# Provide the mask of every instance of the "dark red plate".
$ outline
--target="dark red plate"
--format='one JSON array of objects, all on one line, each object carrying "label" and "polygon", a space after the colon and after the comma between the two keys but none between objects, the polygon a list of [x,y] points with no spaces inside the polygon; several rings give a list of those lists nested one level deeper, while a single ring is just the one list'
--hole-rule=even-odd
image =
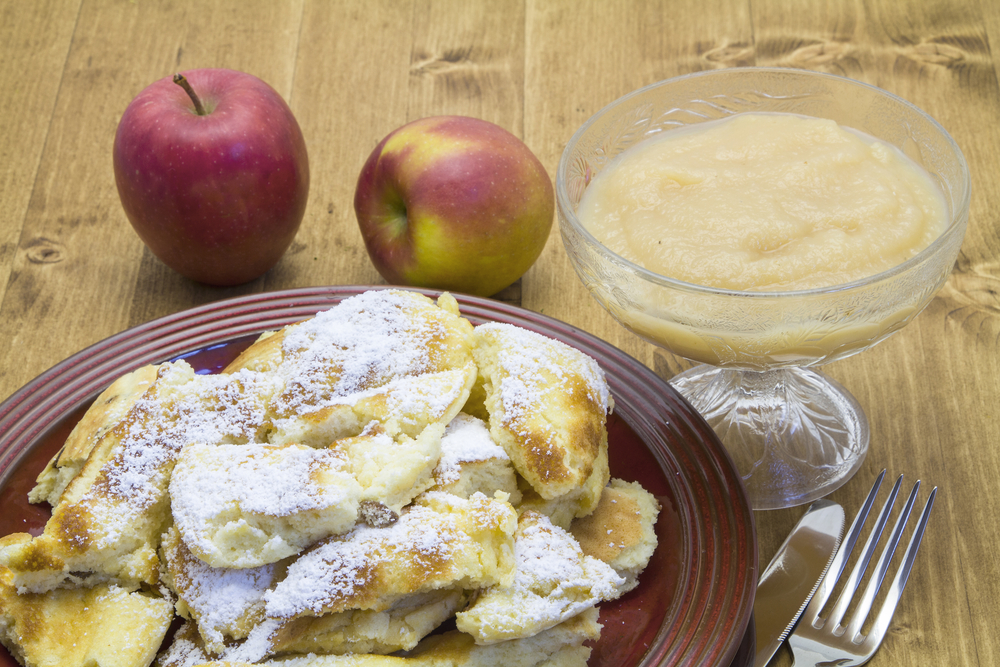
[{"label": "dark red plate", "polygon": [[[658,497],[662,507],[657,527],[659,545],[637,588],[614,603],[601,605],[602,636],[594,646],[590,667],[673,665],[736,667],[753,663],[752,607],[758,572],[754,519],[740,479],[725,450],[704,420],[666,383],[644,365],[604,341],[571,326],[536,313],[486,299],[458,296],[463,315],[475,324],[491,321],[510,323],[564,341],[596,359],[605,371],[617,407],[609,421],[611,475],[640,483]],[[184,357],[200,372],[217,372],[255,339],[256,335],[309,317],[371,287],[310,288],[268,293],[218,302],[159,319],[115,335],[63,361],[22,388],[0,406],[0,536],[15,532],[39,533],[48,517],[48,507],[29,505],[26,497],[38,474],[96,395],[116,378],[144,364]],[[0,647],[0,667],[18,664]]]}]

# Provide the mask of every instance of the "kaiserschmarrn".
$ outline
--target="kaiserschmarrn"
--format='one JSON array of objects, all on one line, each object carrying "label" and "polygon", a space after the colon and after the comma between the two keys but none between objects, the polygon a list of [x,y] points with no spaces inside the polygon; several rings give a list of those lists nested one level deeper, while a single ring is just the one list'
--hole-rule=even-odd
[{"label": "kaiserschmarrn", "polygon": [[183,359],[140,368],[120,378],[100,394],[38,479],[29,500],[50,503],[53,513],[40,536],[21,533],[0,538],[0,641],[26,667],[187,667],[228,665],[458,667],[582,667],[600,633],[599,606],[633,588],[656,547],[657,500],[638,484],[610,479],[606,419],[614,403],[599,364],[568,345],[508,324],[471,325],[448,293],[434,301],[416,292],[388,289],[360,293],[305,321],[263,334],[219,374],[199,374]]}]

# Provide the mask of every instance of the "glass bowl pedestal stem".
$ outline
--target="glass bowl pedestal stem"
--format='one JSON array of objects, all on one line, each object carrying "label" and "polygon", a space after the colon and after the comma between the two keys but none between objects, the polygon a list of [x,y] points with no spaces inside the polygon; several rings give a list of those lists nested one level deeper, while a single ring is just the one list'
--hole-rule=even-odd
[{"label": "glass bowl pedestal stem", "polygon": [[869,428],[863,409],[849,392],[822,374],[803,368],[785,368],[765,371],[737,370],[699,365],[672,378],[671,383],[709,423],[729,452],[742,476],[754,509],[773,509],[807,503],[825,495],[852,477],[864,460],[869,444]]}]

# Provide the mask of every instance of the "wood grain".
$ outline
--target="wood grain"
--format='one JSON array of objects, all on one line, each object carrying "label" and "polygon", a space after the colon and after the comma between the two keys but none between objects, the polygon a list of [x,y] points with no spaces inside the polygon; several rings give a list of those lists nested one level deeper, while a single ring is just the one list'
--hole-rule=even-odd
[{"label": "wood grain", "polygon": [[[5,92],[2,103],[5,117],[0,145],[0,242],[0,300],[4,298],[22,238],[22,228],[37,175],[38,167],[45,144],[80,3],[72,0],[30,4],[24,3],[6,3],[0,6],[0,42],[3,46],[3,66],[0,70],[0,89]],[[32,239],[25,242],[25,253],[34,263],[50,263],[57,260],[61,251],[57,245],[43,239]],[[58,17],[51,27],[48,17]]]},{"label": "wood grain", "polygon": [[311,178],[310,200],[302,226],[288,254],[264,279],[268,290],[323,284],[377,284],[383,282],[368,260],[354,216],[353,195],[358,173],[371,151],[387,132],[406,122],[412,40],[413,6],[409,3],[371,3],[365,1],[337,3],[307,3],[298,45],[296,75],[290,103],[309,146]]},{"label": "wood grain", "polygon": [[[409,120],[436,114],[465,114],[491,120],[523,138],[555,179],[561,152],[572,135],[593,113],[625,93],[669,77],[712,68],[764,65],[812,69],[852,77],[895,93],[925,109],[952,134],[969,163],[973,191],[967,235],[957,265],[946,286],[911,325],[871,350],[822,369],[856,395],[871,423],[871,450],[860,474],[832,495],[853,516],[879,469],[906,477],[940,489],[930,528],[888,638],[870,664],[1000,665],[999,557],[994,545],[1000,502],[1000,360],[1000,49],[1000,3],[975,0],[702,0],[571,2],[567,0],[280,0],[125,2],[110,0],[0,0],[0,257],[0,399],[7,396],[45,369],[96,341],[140,323],[204,303],[256,292],[323,284],[369,285],[384,282],[368,261],[353,212],[353,190],[363,161],[382,137]],[[111,167],[111,146],[119,117],[142,87],[177,70],[205,66],[240,68],[266,80],[289,102],[303,130],[310,151],[311,187],[307,212],[294,244],[274,269],[246,286],[217,290],[185,280],[160,263],[134,235],[120,207]],[[568,262],[556,221],[541,259],[501,298],[591,331],[669,378],[691,364],[626,332],[592,300]],[[803,510],[796,508],[756,514],[760,564],[766,563]],[[773,664],[792,664],[784,649]]]}]

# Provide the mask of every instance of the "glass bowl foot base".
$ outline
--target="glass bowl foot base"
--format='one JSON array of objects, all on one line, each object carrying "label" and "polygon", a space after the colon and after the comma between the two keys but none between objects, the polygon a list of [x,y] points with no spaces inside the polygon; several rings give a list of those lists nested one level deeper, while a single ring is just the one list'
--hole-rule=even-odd
[{"label": "glass bowl foot base", "polygon": [[679,374],[669,381],[709,423],[728,450],[743,480],[753,509],[778,509],[805,504],[830,493],[850,479],[864,461],[869,446],[869,428],[864,412],[854,397],[836,382],[812,370],[800,368],[779,369],[760,372],[725,369],[702,365]]}]

